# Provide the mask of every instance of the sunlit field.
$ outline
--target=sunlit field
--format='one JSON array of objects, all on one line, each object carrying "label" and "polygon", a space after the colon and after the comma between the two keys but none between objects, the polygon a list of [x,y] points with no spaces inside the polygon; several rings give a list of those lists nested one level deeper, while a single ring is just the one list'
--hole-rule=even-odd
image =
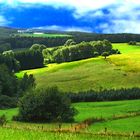
[{"label": "sunlit field", "polygon": [[25,72],[29,74],[34,74],[37,83],[37,87],[42,87],[42,88],[50,86],[58,86],[60,90],[67,91],[74,91],[72,92],[84,91],[92,89],[99,90],[100,88],[107,89],[111,89],[113,88],[118,89],[123,87],[126,88],[136,87],[140,87],[140,66],[139,62],[140,56],[140,47],[138,46],[131,46],[124,43],[120,44],[113,44],[114,49],[118,48],[121,52],[121,54],[109,56],[106,61],[103,57],[102,57],[87,59],[78,61],[59,64],[50,64],[43,68],[24,71],[22,71],[16,74],[18,77],[22,77]]},{"label": "sunlit field", "polygon": [[[4,128],[0,128],[0,139],[4,140],[13,139],[11,140],[17,139],[15,140],[22,139],[32,139],[30,140],[36,139],[34,140],[43,139],[56,139],[65,140],[65,139],[69,140],[73,139],[75,140],[86,139],[88,140],[92,138],[98,140],[110,138],[114,140],[120,139],[125,140],[129,139],[130,137],[119,136],[120,133],[129,135],[134,131],[137,136],[140,132],[140,121],[139,123],[140,115],[140,110],[139,108],[140,104],[140,100],[134,100],[130,101],[121,101],[107,102],[81,103],[76,103],[72,105],[77,109],[79,113],[75,118],[75,122],[71,124],[72,123],[63,123],[62,125],[62,129],[63,131],[61,133],[57,132],[53,132],[54,130],[58,131],[58,124],[56,123],[31,123],[19,122],[15,122],[11,120],[12,116],[16,115],[19,109],[0,110],[0,115],[5,114],[8,118],[9,120],[7,124]],[[101,117],[108,120],[101,122],[94,122],[90,125],[88,127],[77,130],[77,133],[74,131],[67,133],[64,132],[64,130],[70,129],[80,123],[89,118],[99,118]],[[115,133],[119,135],[114,137],[108,136],[94,135],[96,134],[104,132],[105,127],[106,128],[110,135],[111,134]],[[115,114],[116,118],[112,119]],[[122,118],[118,118],[118,116],[122,116]],[[139,138],[133,138],[135,139],[133,140],[137,139]]]}]

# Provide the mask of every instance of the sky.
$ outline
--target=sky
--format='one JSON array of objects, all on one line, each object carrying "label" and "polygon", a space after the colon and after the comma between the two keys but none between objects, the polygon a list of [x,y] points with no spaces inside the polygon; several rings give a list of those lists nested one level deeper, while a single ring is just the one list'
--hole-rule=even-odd
[{"label": "sky", "polygon": [[101,33],[140,33],[140,0],[0,0],[0,26],[16,27],[21,28],[29,28],[46,29],[51,30],[72,31],[92,32]]}]

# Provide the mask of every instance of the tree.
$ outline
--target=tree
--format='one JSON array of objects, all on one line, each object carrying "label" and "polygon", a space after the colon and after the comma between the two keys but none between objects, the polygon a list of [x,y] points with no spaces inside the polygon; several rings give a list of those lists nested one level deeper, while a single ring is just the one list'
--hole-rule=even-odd
[{"label": "tree", "polygon": [[28,75],[27,74],[26,72],[23,77],[20,81],[20,89],[24,92],[28,90],[30,90],[34,88],[35,88],[36,85],[34,76],[32,74]]},{"label": "tree", "polygon": [[0,65],[0,90],[2,95],[6,95],[12,97],[17,95],[18,94],[17,90],[18,86],[18,81],[15,75],[9,71],[7,67],[4,65]]},{"label": "tree", "polygon": [[107,52],[103,52],[102,55],[106,60],[107,56],[109,56],[109,53]]},{"label": "tree", "polygon": [[0,116],[0,126],[2,126],[6,124],[7,123],[7,119],[5,115],[1,115],[3,116]]},{"label": "tree", "polygon": [[3,54],[0,54],[0,64],[5,64],[9,70],[9,71],[13,72],[11,71],[18,71],[20,69],[20,65],[19,61],[16,60],[14,54],[14,52],[10,50],[10,51],[3,52]]},{"label": "tree", "polygon": [[77,44],[76,43],[73,39],[69,39],[65,42],[64,46],[69,46]]},{"label": "tree", "polygon": [[46,50],[46,46],[42,44],[33,44],[30,49],[32,51],[37,51],[42,52],[45,48]]},{"label": "tree", "polygon": [[71,103],[69,99],[60,92],[56,87],[52,87],[45,90],[34,90],[27,93],[19,102],[19,115],[16,117],[18,120],[31,122],[32,121],[36,122],[40,121],[53,122],[58,121],[58,117],[59,119],[59,121],[68,122],[73,121],[74,118],[73,118],[76,113],[76,111],[72,106],[71,108]]}]

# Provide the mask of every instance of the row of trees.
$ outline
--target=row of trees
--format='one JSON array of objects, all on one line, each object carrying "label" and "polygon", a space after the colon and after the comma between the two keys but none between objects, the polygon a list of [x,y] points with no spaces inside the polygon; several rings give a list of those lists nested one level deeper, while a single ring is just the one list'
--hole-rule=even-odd
[{"label": "row of trees", "polygon": [[30,46],[32,46],[34,44],[43,44],[48,47],[52,47],[59,46],[63,45],[69,38],[73,38],[71,37],[67,37],[69,36],[63,37],[56,37],[50,38],[52,37],[45,38],[47,37],[43,38],[45,37],[28,37],[14,36],[16,37],[11,37],[7,39],[6,39],[3,41],[10,44],[12,49],[19,48],[30,48]]},{"label": "row of trees", "polygon": [[74,40],[78,43],[82,42],[80,41],[84,41],[88,42],[91,41],[95,40],[93,41],[104,40],[104,39],[108,40],[113,43],[126,43],[130,41],[135,41],[139,42],[140,38],[140,34],[132,34],[126,33],[110,34],[103,34],[89,33],[73,32],[68,34],[72,35]]},{"label": "row of trees", "polygon": [[104,90],[96,91],[92,90],[76,93],[67,93],[68,97],[70,98],[72,102],[87,102],[102,101],[112,101],[123,100],[127,100],[140,99],[140,88],[133,88],[127,89],[123,88],[121,89],[116,89]]},{"label": "row of trees", "polygon": [[66,33],[73,36],[71,37],[59,37],[53,38],[47,37],[49,38],[37,37],[25,37],[15,36],[11,37],[9,36],[5,38],[2,38],[0,35],[0,52],[3,51],[9,50],[8,48],[12,49],[19,48],[28,48],[34,44],[43,44],[49,47],[52,47],[64,45],[64,44],[69,38],[74,39],[76,43],[79,43],[83,41],[90,42],[88,41],[93,41],[102,40],[106,39],[113,43],[125,43],[131,41],[137,41],[137,43],[140,39],[140,35],[138,34],[102,34],[90,33],[72,32]]},{"label": "row of trees", "polygon": [[[65,46],[57,48],[51,50],[47,49],[43,50],[43,54],[46,61],[47,62],[58,62],[56,63],[67,62],[74,61],[88,58],[95,57],[101,55],[105,56],[105,57],[112,54],[116,54],[121,53],[117,50],[114,50],[110,42],[106,40],[101,41],[83,42],[79,43],[79,44],[75,44],[75,42],[72,40],[68,40],[65,44]],[[76,45],[70,45],[73,44],[74,44]]]}]

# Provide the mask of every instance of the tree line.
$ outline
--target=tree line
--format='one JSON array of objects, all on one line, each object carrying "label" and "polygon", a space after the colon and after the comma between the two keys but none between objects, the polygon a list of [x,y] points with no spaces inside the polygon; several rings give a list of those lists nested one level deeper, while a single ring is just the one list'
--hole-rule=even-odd
[{"label": "tree line", "polygon": [[69,62],[84,59],[90,58],[102,55],[103,56],[106,58],[109,55],[113,54],[117,54],[121,53],[116,48],[116,50],[112,48],[112,43],[107,40],[100,41],[82,42],[78,44],[72,39],[70,39],[66,41],[63,46],[60,47],[48,48],[43,44],[34,44],[29,48],[31,49],[18,51],[15,52],[11,50],[7,51],[5,51],[1,54],[0,55],[0,64],[5,63],[10,70],[15,72],[19,70],[24,70],[28,69],[39,68],[44,66],[44,62],[47,63],[56,63]]},{"label": "tree line", "polygon": [[0,36],[0,52],[4,50],[5,51],[10,49],[21,48],[28,48],[34,44],[43,44],[47,46],[47,47],[51,47],[62,46],[68,39],[72,39],[75,40],[76,43],[79,43],[83,41],[87,42],[91,41],[104,40],[104,39],[108,40],[113,43],[126,43],[130,41],[135,41],[139,42],[140,38],[140,35],[138,34],[126,34],[128,33],[122,34],[101,34],[91,33],[73,32],[69,32],[66,34],[72,35],[72,37],[59,37],[53,38],[47,37],[49,38],[37,37],[29,37],[13,36],[9,36],[5,38],[1,38]]},{"label": "tree line", "polygon": [[68,97],[70,98],[72,102],[86,102],[103,101],[114,101],[125,100],[129,100],[140,99],[140,88],[134,87],[135,88],[130,88],[126,89],[126,88],[117,89],[113,89],[107,90],[108,89],[98,91],[92,90],[75,93],[67,93]]},{"label": "tree line", "polygon": [[63,47],[60,47],[56,48],[49,50],[51,49],[45,49],[43,50],[43,54],[45,61],[46,62],[50,63],[51,62],[61,63],[62,62],[69,62],[84,59],[95,57],[103,54],[104,52],[105,57],[112,54],[118,54],[120,53],[119,50],[114,50],[112,47],[112,43],[107,40],[100,41],[82,42],[78,44],[77,44],[72,40],[71,39],[67,41]]}]

